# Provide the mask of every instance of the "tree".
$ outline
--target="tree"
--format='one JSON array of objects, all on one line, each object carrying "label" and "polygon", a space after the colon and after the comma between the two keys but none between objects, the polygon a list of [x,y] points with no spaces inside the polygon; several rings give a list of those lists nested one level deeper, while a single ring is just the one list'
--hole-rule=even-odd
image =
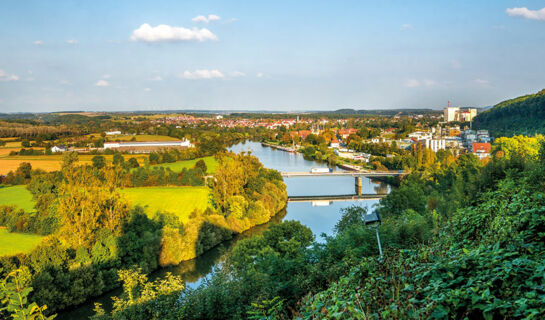
[{"label": "tree", "polygon": [[47,309],[47,305],[39,306],[34,302],[29,304],[28,300],[28,296],[33,290],[33,288],[29,286],[31,276],[29,270],[25,267],[11,271],[3,281],[2,280],[0,294],[2,302],[6,306],[1,310],[5,310],[9,312],[14,320],[49,320],[54,319],[57,315],[46,317],[43,312]]},{"label": "tree", "polygon": [[197,168],[201,170],[203,174],[205,174],[207,170],[207,168],[206,164],[203,159],[201,159],[195,164],[195,168]]},{"label": "tree", "polygon": [[218,157],[218,166],[216,170],[215,179],[214,183],[212,185],[212,192],[216,203],[220,209],[226,208],[226,202],[229,197],[243,193],[242,192],[245,184],[244,177],[244,168],[238,160],[224,154]]},{"label": "tree", "polygon": [[138,168],[139,166],[139,164],[136,158],[130,158],[128,162],[129,163],[129,167],[132,168]]},{"label": "tree", "polygon": [[77,163],[79,159],[78,154],[77,152],[67,152],[63,154],[63,156],[61,166],[62,170],[64,171],[73,169],[75,165],[75,163]]},{"label": "tree", "polygon": [[106,161],[104,156],[97,155],[92,158],[92,163],[93,167],[98,168],[96,169],[101,169],[106,165]]},{"label": "tree", "polygon": [[30,142],[28,140],[24,140],[21,142],[21,146],[25,148],[26,148],[30,147]]},{"label": "tree", "polygon": [[124,157],[119,153],[115,153],[113,157],[113,165],[116,166],[120,165],[119,166],[123,165],[124,161]]},{"label": "tree", "polygon": [[74,245],[79,246],[83,245],[88,246],[92,245],[96,239],[97,232],[103,228],[110,230],[115,234],[119,234],[122,225],[128,215],[128,205],[115,190],[115,180],[113,176],[107,179],[110,185],[104,184],[94,175],[83,167],[76,168],[78,169],[69,170],[64,173],[65,180],[61,185],[59,189],[58,204],[57,212],[61,222],[61,236],[68,242]]}]

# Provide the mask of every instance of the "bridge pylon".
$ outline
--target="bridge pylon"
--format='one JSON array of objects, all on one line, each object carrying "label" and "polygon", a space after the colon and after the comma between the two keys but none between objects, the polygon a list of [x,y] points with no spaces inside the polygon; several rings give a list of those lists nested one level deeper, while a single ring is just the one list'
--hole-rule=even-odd
[{"label": "bridge pylon", "polygon": [[362,177],[360,176],[356,176],[355,179],[355,194],[357,195],[361,195],[362,193]]}]

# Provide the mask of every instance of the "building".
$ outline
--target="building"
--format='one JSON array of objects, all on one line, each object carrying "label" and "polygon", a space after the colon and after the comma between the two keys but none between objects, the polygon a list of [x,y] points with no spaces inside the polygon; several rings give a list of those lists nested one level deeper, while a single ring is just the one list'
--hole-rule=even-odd
[{"label": "building", "polygon": [[347,128],[349,129],[340,129],[338,132],[338,133],[341,137],[344,140],[348,138],[351,134],[357,134],[357,129],[351,128]]},{"label": "building", "polygon": [[418,131],[408,134],[408,136],[409,138],[417,140],[430,139],[432,139],[432,133],[423,131]]},{"label": "building", "polygon": [[330,147],[333,148],[338,148],[340,147],[339,140],[338,142],[337,138],[333,138],[330,143]]},{"label": "building", "polygon": [[449,107],[444,109],[444,121],[448,122],[457,121],[457,116],[460,110],[460,108],[456,107]]},{"label": "building", "polygon": [[116,135],[121,135],[121,131],[107,131],[109,132],[105,132],[105,133],[107,136]]},{"label": "building", "polygon": [[489,143],[476,143],[476,142],[472,144],[472,153],[479,157],[481,159],[487,158],[490,156],[491,150],[491,144]]},{"label": "building", "polygon": [[458,115],[459,119],[458,121],[463,122],[470,122],[476,117],[477,113],[477,109],[473,108],[470,108],[460,111]]},{"label": "building", "polygon": [[61,144],[62,145],[54,146],[52,147],[51,150],[52,153],[59,153],[66,152],[68,150],[66,146]]},{"label": "building", "polygon": [[173,141],[160,141],[138,142],[104,142],[104,149],[114,149],[120,151],[125,151],[133,153],[147,153],[164,149],[179,148],[188,148],[193,146],[189,140],[183,139],[185,140]]},{"label": "building", "polygon": [[450,122],[454,121],[463,122],[470,122],[476,117],[477,113],[477,109],[473,108],[461,109],[458,107],[447,107],[449,108],[444,108],[444,113],[443,117],[445,122]]},{"label": "building", "polygon": [[424,146],[429,149],[434,150],[432,151],[436,152],[439,150],[443,150],[446,148],[446,144],[444,139],[423,139],[418,141],[418,143]]}]

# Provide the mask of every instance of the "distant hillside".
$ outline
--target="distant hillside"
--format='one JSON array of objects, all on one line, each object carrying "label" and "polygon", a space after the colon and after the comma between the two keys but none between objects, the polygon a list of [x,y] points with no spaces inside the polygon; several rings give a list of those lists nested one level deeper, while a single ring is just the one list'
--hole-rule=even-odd
[{"label": "distant hillside", "polygon": [[366,110],[342,109],[337,110],[325,112],[315,112],[318,113],[336,114],[349,115],[400,115],[430,114],[441,114],[443,110],[423,109],[372,109]]},{"label": "distant hillside", "polygon": [[538,133],[545,133],[545,89],[537,93],[523,96],[501,102],[496,105],[492,108],[479,114],[475,119],[473,124],[473,128],[478,129],[488,129],[493,136],[510,136],[520,134],[532,135]]}]

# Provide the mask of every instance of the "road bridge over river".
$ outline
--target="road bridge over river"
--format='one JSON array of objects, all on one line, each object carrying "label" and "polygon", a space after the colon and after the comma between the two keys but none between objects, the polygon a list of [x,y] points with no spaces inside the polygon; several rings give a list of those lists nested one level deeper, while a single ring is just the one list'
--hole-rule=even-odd
[{"label": "road bridge over river", "polygon": [[385,197],[387,194],[352,194],[348,195],[333,195],[299,196],[288,196],[288,202],[304,202],[325,201],[335,201],[358,200],[379,200]]},{"label": "road bridge over river", "polygon": [[333,201],[352,200],[377,200],[386,196],[386,194],[362,194],[362,177],[372,178],[377,177],[402,176],[407,174],[402,171],[343,171],[321,172],[310,172],[281,172],[281,175],[286,178],[295,177],[333,177],[346,176],[355,178],[355,194],[351,195],[331,195],[309,196],[289,196],[287,200],[291,202],[312,201],[329,200]]},{"label": "road bridge over river", "polygon": [[407,175],[407,173],[400,171],[335,171],[331,172],[281,172],[282,176],[287,178],[292,177],[309,177],[332,176],[340,176],[363,177],[370,177],[368,178],[376,177],[399,176]]}]

